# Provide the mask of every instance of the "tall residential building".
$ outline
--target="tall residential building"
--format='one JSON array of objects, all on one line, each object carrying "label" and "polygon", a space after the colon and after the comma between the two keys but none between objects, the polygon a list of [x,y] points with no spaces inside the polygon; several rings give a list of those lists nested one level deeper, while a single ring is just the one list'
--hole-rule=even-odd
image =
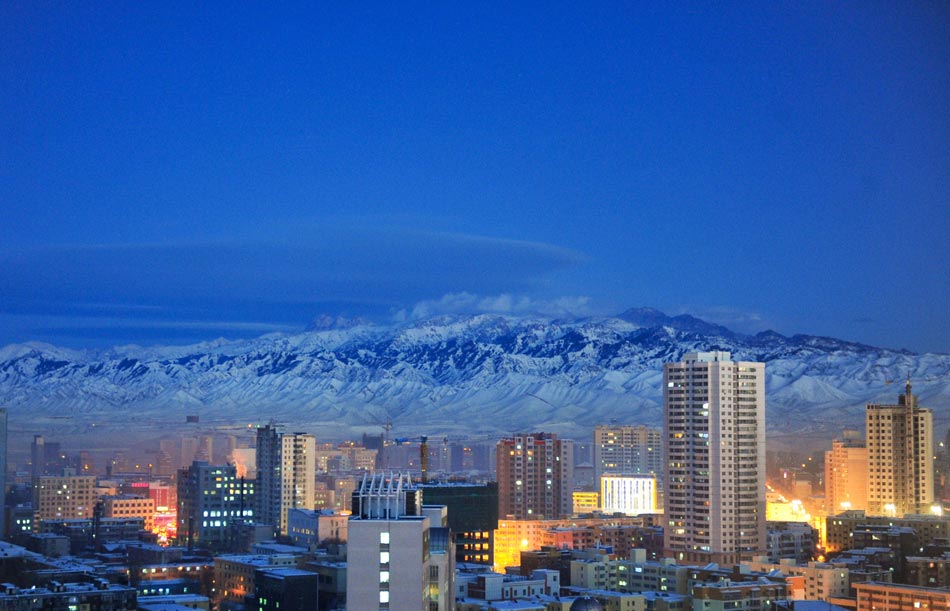
[{"label": "tall residential building", "polygon": [[177,537],[180,545],[197,545],[218,550],[227,550],[234,547],[237,537],[238,525],[254,521],[253,501],[254,493],[253,482],[238,478],[235,465],[218,466],[195,460],[190,467],[179,471],[177,481]]},{"label": "tall residential building", "polygon": [[604,474],[619,475],[663,475],[662,430],[643,426],[610,424],[596,426],[594,432],[594,476],[597,483]]},{"label": "tall residential building", "polygon": [[501,440],[496,445],[498,493],[499,497],[499,518],[524,519],[556,518],[571,514],[573,506],[573,441],[558,439],[557,435],[548,433],[518,434]]},{"label": "tall residential building", "polygon": [[665,553],[685,562],[732,564],[764,553],[766,546],[765,425],[765,368],[764,363],[733,361],[729,352],[686,353],[680,363],[664,364],[663,378],[665,446],[664,457],[666,489],[665,506]]},{"label": "tall residential building", "polygon": [[262,523],[273,525],[281,535],[288,534],[287,512],[291,508],[313,509],[315,504],[316,442],[313,435],[301,433],[281,433],[271,426],[265,426],[257,429],[257,447],[256,451],[258,512],[256,517]]},{"label": "tall residential building", "polygon": [[833,441],[831,450],[825,452],[825,509],[832,515],[839,512],[849,510],[867,510],[868,460],[868,452],[864,441],[856,431],[845,431],[843,437]]},{"label": "tall residential building", "polygon": [[867,515],[896,516],[929,512],[934,499],[933,454],[933,427],[931,410],[918,407],[917,398],[911,391],[911,383],[908,379],[904,394],[899,395],[897,405],[868,404],[866,408],[866,428],[868,463],[868,478]]},{"label": "tall residential building", "polygon": [[448,611],[455,608],[454,574],[455,570],[454,552],[447,525],[447,512],[444,506],[422,506],[423,491],[413,485],[406,474],[390,478],[366,475],[353,495],[353,513],[348,522],[347,559],[347,609],[378,610]]}]

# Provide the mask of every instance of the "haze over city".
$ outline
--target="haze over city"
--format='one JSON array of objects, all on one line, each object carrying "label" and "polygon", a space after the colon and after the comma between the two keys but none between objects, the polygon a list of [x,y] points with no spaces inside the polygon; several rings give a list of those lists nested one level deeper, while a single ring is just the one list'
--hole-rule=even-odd
[{"label": "haze over city", "polygon": [[126,344],[173,344],[301,330],[317,315],[360,316],[381,322],[478,311],[556,316],[614,315],[632,306],[653,306],[672,314],[689,313],[743,332],[811,333],[920,352],[950,352],[944,305],[950,300],[950,157],[950,13],[945,3],[635,5],[271,7],[7,3],[0,6],[0,198],[0,345],[37,340],[78,348]]}]

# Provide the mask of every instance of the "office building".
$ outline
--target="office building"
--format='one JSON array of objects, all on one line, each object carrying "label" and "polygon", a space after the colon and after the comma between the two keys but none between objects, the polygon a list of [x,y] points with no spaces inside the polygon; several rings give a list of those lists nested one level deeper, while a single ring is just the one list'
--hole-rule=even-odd
[{"label": "office building", "polygon": [[843,437],[832,442],[832,449],[825,452],[825,506],[828,512],[833,513],[850,510],[867,510],[868,462],[868,450],[863,440],[856,431],[845,431]]},{"label": "office building", "polygon": [[245,523],[254,521],[254,482],[238,478],[235,465],[218,466],[195,460],[190,467],[179,471],[177,486],[177,536],[179,545],[200,546],[217,550],[229,550],[239,547],[238,527]]},{"label": "office building", "polygon": [[151,498],[144,498],[127,494],[125,495],[113,495],[101,497],[103,509],[102,517],[107,518],[122,518],[139,517],[143,518],[144,529],[151,532],[155,525],[155,501]]},{"label": "office building", "polygon": [[657,497],[656,478],[651,475],[634,476],[604,475],[601,479],[601,508],[604,513],[621,513],[629,515],[635,515],[657,512]]},{"label": "office building", "polygon": [[496,444],[496,455],[499,502],[499,518],[526,519],[558,518],[573,513],[573,441],[558,439],[557,435],[548,433],[516,434],[515,436],[502,439]]},{"label": "office building", "polygon": [[254,594],[246,596],[244,609],[256,609],[260,611],[313,611],[318,608],[315,604],[319,597],[319,575],[314,572],[299,569],[295,567],[276,567],[257,570],[254,579]]},{"label": "office building", "polygon": [[307,549],[316,549],[319,545],[329,543],[345,543],[347,538],[347,528],[348,516],[337,513],[332,510],[312,510],[292,508],[288,510],[288,534],[293,545],[299,547]]},{"label": "office building", "polygon": [[455,569],[454,555],[447,525],[447,513],[444,506],[422,506],[422,489],[413,486],[408,476],[400,475],[390,478],[366,475],[353,495],[353,512],[348,525],[347,576],[347,608],[364,610],[447,611],[455,609],[454,573]]},{"label": "office building", "polygon": [[763,363],[732,361],[729,352],[687,353],[681,362],[665,364],[663,374],[664,418],[664,455],[666,488],[664,521],[666,554],[686,562],[732,564],[765,553],[766,509],[765,465],[765,368]]},{"label": "office building", "polygon": [[220,611],[242,610],[247,597],[254,597],[256,592],[256,579],[262,570],[270,570],[278,568],[295,568],[301,561],[301,556],[293,553],[279,553],[275,554],[249,554],[219,555],[214,557],[214,581],[213,604]]},{"label": "office building", "polygon": [[933,452],[933,423],[931,410],[918,407],[916,396],[912,394],[911,382],[907,380],[904,394],[899,395],[897,405],[868,404],[866,410],[866,427],[868,463],[867,515],[898,517],[908,514],[920,514],[929,512],[934,501]]},{"label": "office building", "polygon": [[622,425],[598,425],[594,431],[594,478],[598,483],[604,474],[622,475],[652,475],[659,476],[663,474],[662,430],[644,426]]},{"label": "office building", "polygon": [[456,562],[492,565],[494,558],[494,532],[498,527],[498,487],[496,481],[484,484],[466,483],[429,483],[421,485],[426,504],[446,506],[448,511],[448,523],[456,550]]},{"label": "office building", "polygon": [[284,535],[288,533],[287,511],[291,508],[315,509],[316,443],[313,435],[298,433],[281,433],[271,426],[265,426],[257,429],[257,446],[256,450],[258,511],[257,518],[260,522],[273,525],[280,534]]},{"label": "office building", "polygon": [[41,476],[34,479],[33,503],[34,515],[34,524],[38,525],[48,520],[91,519],[96,501],[95,486],[96,480],[95,476]]}]

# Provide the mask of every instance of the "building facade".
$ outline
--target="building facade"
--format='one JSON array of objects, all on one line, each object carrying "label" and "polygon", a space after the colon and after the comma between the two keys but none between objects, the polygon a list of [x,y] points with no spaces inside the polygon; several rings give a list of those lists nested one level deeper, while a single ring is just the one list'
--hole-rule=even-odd
[{"label": "building facade", "polygon": [[492,565],[494,561],[494,533],[498,526],[498,487],[496,481],[483,484],[459,483],[429,483],[422,485],[424,502],[428,504],[447,506],[448,512],[448,522],[456,552],[456,562]]},{"label": "building facade", "polygon": [[106,518],[120,518],[139,517],[143,518],[144,529],[151,532],[155,525],[155,501],[151,498],[144,498],[128,494],[104,496],[100,500],[103,506],[102,516]]},{"label": "building facade", "polygon": [[238,477],[235,465],[218,466],[195,460],[190,467],[179,471],[177,485],[177,537],[180,545],[198,545],[214,549],[230,549],[237,546],[239,524],[254,521],[254,482]]},{"label": "building facade", "polygon": [[856,583],[854,587],[857,599],[856,606],[856,611],[919,611],[923,609],[930,611],[942,611],[950,608],[950,590],[884,583]]},{"label": "building facade", "polygon": [[314,509],[315,504],[316,448],[315,436],[302,433],[281,433],[271,426],[265,426],[257,429],[257,447],[256,451],[258,516],[260,522],[273,525],[280,534],[284,535],[288,533],[287,511],[291,508]]},{"label": "building facade", "polygon": [[765,367],[763,363],[732,361],[729,352],[686,353],[682,362],[665,364],[663,374],[664,415],[665,511],[665,551],[679,561],[728,564],[751,558],[764,552],[766,523],[765,452]]},{"label": "building facade", "polygon": [[365,610],[448,611],[455,608],[454,574],[455,570],[454,556],[447,526],[447,514],[443,506],[422,506],[422,491],[411,483],[408,476],[400,475],[390,478],[366,475],[353,495],[353,513],[348,523],[347,564],[347,608]]},{"label": "building facade", "polygon": [[899,395],[897,405],[868,404],[866,410],[866,426],[868,461],[868,476],[867,515],[898,517],[908,514],[920,514],[929,512],[934,500],[933,435],[932,410],[918,407],[916,396],[912,394],[911,382],[907,380],[904,394]]},{"label": "building facade", "polygon": [[624,475],[650,475],[661,476],[663,472],[662,433],[660,429],[643,426],[610,424],[596,426],[594,432],[594,471],[595,481],[599,481],[604,474]]},{"label": "building facade", "polygon": [[868,450],[863,440],[855,431],[846,431],[843,438],[832,441],[832,449],[825,452],[825,506],[830,513],[851,510],[867,510],[868,469]]},{"label": "building facade", "polygon": [[499,506],[499,519],[552,519],[571,514],[573,507],[573,441],[559,439],[556,434],[544,433],[519,434],[500,440],[496,446],[497,473]]},{"label": "building facade", "polygon": [[623,513],[629,515],[637,515],[647,513],[657,513],[657,496],[656,477],[651,475],[635,476],[605,475],[600,478],[601,497],[601,508],[606,513]]},{"label": "building facade", "polygon": [[47,520],[92,519],[96,498],[95,490],[96,476],[41,476],[34,478],[33,504],[34,512],[34,525],[38,525]]}]

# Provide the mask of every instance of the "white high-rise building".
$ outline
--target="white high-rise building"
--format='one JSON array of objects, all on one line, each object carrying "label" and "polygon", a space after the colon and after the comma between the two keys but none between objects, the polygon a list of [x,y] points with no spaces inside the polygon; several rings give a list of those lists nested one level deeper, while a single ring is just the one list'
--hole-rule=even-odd
[{"label": "white high-rise building", "polygon": [[446,506],[422,506],[423,490],[413,486],[408,476],[400,475],[389,478],[379,475],[366,475],[353,495],[353,513],[347,525],[347,608],[364,611],[379,610],[450,611],[455,608],[454,561],[455,554],[447,525]]},{"label": "white high-rise building", "polygon": [[729,352],[686,353],[682,362],[665,364],[663,379],[664,409],[664,464],[666,488],[664,526],[666,554],[684,562],[732,564],[765,553],[766,542],[765,431],[765,365],[757,362],[733,362]]},{"label": "white high-rise building", "polygon": [[651,475],[661,476],[663,472],[662,433],[660,429],[643,426],[610,424],[596,426],[594,432],[594,469],[595,481],[599,481],[603,475]]},{"label": "white high-rise building", "polygon": [[866,410],[866,439],[868,462],[867,515],[901,517],[906,514],[929,513],[934,499],[933,443],[932,410],[918,407],[909,379],[906,384],[905,393],[899,396],[897,405],[868,404]]},{"label": "white high-rise building", "polygon": [[263,523],[274,525],[280,534],[288,534],[287,512],[290,508],[313,509],[315,504],[316,446],[314,435],[299,433],[280,433],[270,425],[258,428],[256,453],[258,520]]}]

